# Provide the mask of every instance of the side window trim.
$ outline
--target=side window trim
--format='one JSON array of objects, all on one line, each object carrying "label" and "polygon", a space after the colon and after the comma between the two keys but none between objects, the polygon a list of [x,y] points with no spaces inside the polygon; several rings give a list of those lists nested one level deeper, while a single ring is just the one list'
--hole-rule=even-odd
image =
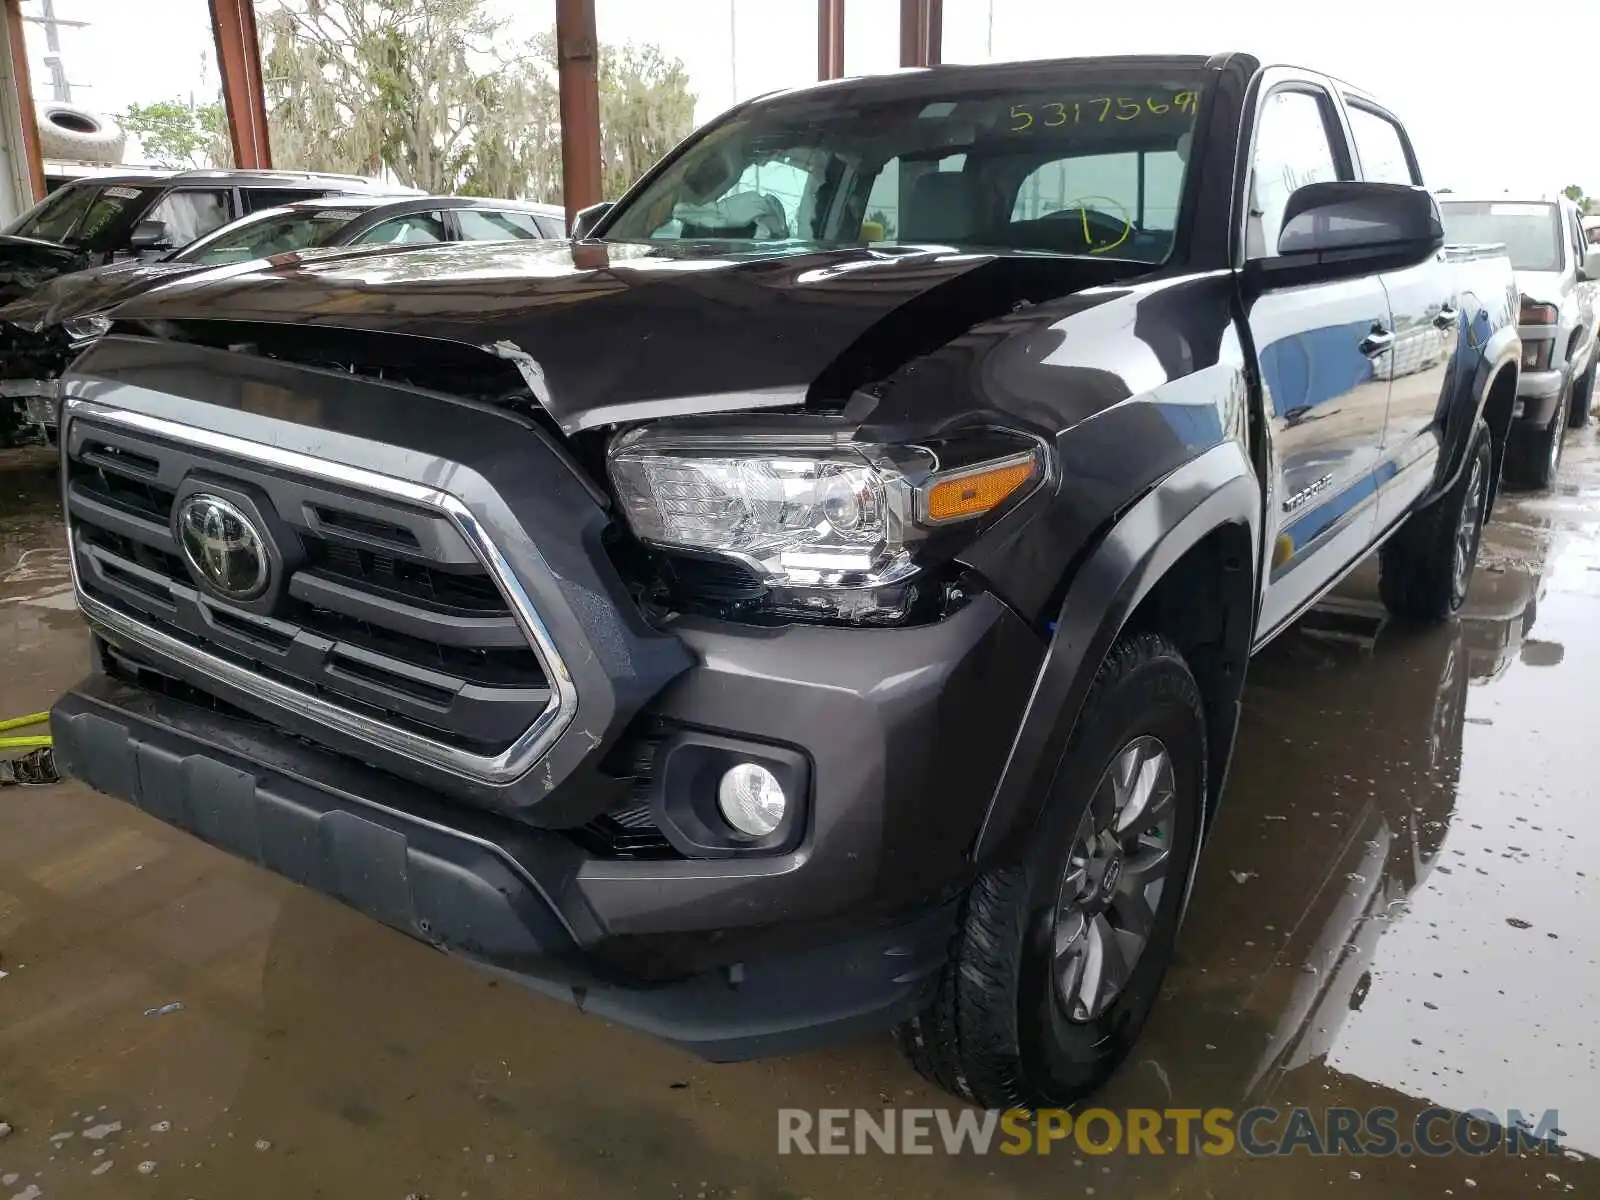
[{"label": "side window trim", "polygon": [[[1424,180],[1408,133],[1399,119],[1376,103],[1361,97],[1344,94],[1342,99],[1347,110],[1358,111],[1386,122],[1396,131],[1405,158],[1412,185],[1421,186]],[[1354,164],[1362,179],[1366,178],[1365,167],[1360,163],[1359,152],[1352,130],[1349,130],[1350,148]]]},{"label": "side window trim", "polygon": [[1260,88],[1255,101],[1248,144],[1243,161],[1242,200],[1233,232],[1236,239],[1235,266],[1241,266],[1246,258],[1253,194],[1252,184],[1262,116],[1270,99],[1281,92],[1299,92],[1309,94],[1317,101],[1339,180],[1355,179],[1355,163],[1350,136],[1337,96],[1324,80],[1309,76],[1296,75],[1279,81],[1270,82]]}]

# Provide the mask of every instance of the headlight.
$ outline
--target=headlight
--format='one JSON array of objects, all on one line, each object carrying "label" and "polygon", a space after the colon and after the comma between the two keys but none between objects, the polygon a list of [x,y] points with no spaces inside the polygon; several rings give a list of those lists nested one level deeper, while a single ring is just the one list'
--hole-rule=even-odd
[{"label": "headlight", "polygon": [[858,620],[885,619],[902,600],[877,594],[918,574],[933,543],[950,544],[949,528],[988,516],[1018,500],[1043,477],[1043,456],[1036,442],[1011,434],[983,434],[959,443],[895,446],[861,444],[830,434],[795,435],[699,433],[645,427],[619,438],[610,449],[609,468],[618,498],[637,537],[653,546],[738,563],[761,587],[777,590],[785,608],[821,616]]},{"label": "headlight", "polygon": [[110,317],[103,313],[91,313],[67,319],[63,324],[63,328],[70,340],[74,343],[96,340],[108,332],[112,322]]}]

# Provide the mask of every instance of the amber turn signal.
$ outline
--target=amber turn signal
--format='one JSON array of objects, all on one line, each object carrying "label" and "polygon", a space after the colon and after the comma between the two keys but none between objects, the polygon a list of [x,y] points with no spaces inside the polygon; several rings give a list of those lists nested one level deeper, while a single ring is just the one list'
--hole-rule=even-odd
[{"label": "amber turn signal", "polygon": [[1525,325],[1539,325],[1556,324],[1558,317],[1558,312],[1555,306],[1547,304],[1524,303],[1521,308],[1519,323]]},{"label": "amber turn signal", "polygon": [[1011,460],[1005,463],[966,471],[935,483],[926,493],[925,510],[927,521],[934,523],[947,522],[976,516],[990,511],[1012,496],[1036,475],[1038,464],[1033,455],[1023,460]]}]

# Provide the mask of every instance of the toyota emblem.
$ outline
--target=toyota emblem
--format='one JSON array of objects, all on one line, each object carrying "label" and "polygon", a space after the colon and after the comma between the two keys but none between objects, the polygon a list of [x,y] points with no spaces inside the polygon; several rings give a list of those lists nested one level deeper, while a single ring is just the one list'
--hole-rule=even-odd
[{"label": "toyota emblem", "polygon": [[229,501],[207,493],[195,493],[185,498],[178,507],[176,522],[182,554],[192,575],[209,590],[221,598],[242,602],[257,598],[267,590],[270,574],[270,562],[264,536],[243,510]]}]

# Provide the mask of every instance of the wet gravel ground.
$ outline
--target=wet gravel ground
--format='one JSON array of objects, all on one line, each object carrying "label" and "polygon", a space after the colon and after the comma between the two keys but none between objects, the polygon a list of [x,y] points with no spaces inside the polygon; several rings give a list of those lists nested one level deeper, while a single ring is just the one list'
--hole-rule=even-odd
[{"label": "wet gravel ground", "polygon": [[[1600,446],[1576,432],[1555,494],[1505,498],[1489,531],[1468,607],[1459,622],[1424,632],[1383,622],[1369,569],[1254,663],[1235,767],[1164,998],[1136,1054],[1098,1101],[1108,1107],[1390,1106],[1403,1124],[1429,1108],[1558,1111],[1565,1149],[1537,1156],[1273,1157],[1244,1172],[1245,1156],[1086,1154],[1062,1144],[1049,1156],[779,1156],[776,1109],[944,1106],[881,1038],[775,1062],[715,1067],[490,978],[74,784],[0,792],[0,1124],[0,1200],[100,1197],[708,1197],[1279,1197],[1293,1195],[1600,1197],[1600,921],[1600,791],[1593,706],[1600,700]],[[40,708],[85,670],[86,636],[72,604],[49,469],[10,460],[0,466],[0,716]]]}]

